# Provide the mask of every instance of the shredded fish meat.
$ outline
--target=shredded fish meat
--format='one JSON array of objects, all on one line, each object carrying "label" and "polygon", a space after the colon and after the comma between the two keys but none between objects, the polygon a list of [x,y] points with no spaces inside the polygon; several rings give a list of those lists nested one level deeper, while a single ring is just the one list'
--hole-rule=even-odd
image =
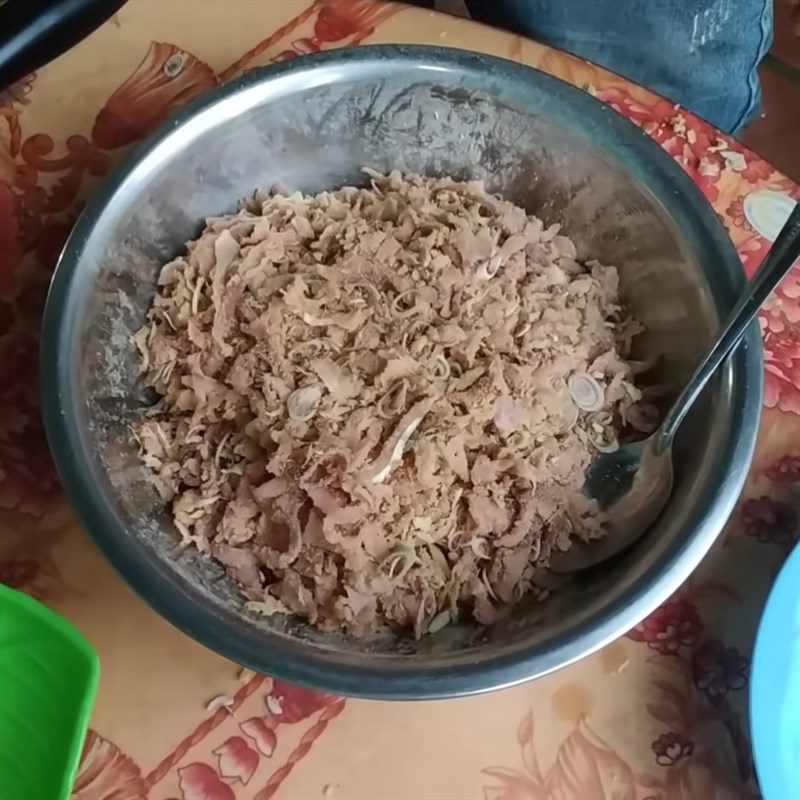
[{"label": "shredded fish meat", "polygon": [[255,614],[297,614],[321,629],[364,635],[390,628],[419,637],[466,617],[489,625],[525,596],[544,597],[550,553],[603,534],[602,514],[582,490],[586,469],[597,452],[613,449],[623,428],[650,429],[655,415],[634,383],[637,363],[629,361],[631,341],[643,328],[620,307],[617,269],[592,261],[580,262],[573,241],[525,211],[486,192],[482,183],[367,171],[369,185],[307,196],[274,190],[258,193],[231,215],[208,218],[202,234],[162,270],[146,326],[134,336],[145,381],[160,398],[135,430],[141,453],[184,541],[223,564]]}]

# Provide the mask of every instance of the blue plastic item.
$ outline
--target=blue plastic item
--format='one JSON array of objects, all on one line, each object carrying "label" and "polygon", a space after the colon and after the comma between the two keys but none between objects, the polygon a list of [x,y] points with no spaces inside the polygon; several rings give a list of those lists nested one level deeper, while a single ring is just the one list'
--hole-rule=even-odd
[{"label": "blue plastic item", "polygon": [[770,593],[758,631],[753,657],[750,694],[750,717],[756,769],[764,800],[800,800],[800,546],[797,546],[783,567]]}]

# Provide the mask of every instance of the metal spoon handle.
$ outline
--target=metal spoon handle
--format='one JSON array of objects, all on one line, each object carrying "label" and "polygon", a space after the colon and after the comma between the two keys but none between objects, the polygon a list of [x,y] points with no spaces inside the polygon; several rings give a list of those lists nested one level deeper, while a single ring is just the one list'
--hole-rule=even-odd
[{"label": "metal spoon handle", "polygon": [[662,452],[670,446],[677,430],[686,414],[717,369],[739,342],[761,306],[789,271],[800,255],[800,202],[795,207],[775,240],[762,265],[723,324],[720,335],[692,376],[662,422],[655,444],[656,452]]}]

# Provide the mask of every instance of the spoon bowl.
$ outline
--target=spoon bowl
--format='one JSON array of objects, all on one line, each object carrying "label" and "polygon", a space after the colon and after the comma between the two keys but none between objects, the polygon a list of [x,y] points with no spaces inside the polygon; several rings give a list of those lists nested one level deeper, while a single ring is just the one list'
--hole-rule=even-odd
[{"label": "spoon bowl", "polygon": [[723,324],[720,334],[698,366],[657,430],[647,439],[627,444],[613,452],[600,455],[587,472],[584,491],[598,502],[605,515],[605,536],[588,542],[575,542],[570,548],[551,557],[550,567],[556,572],[567,573],[585,570],[607,561],[636,542],[658,518],[669,499],[673,484],[672,443],[680,424],[707,384],[741,340],[759,309],[800,257],[800,202],[794,207],[759,270]]},{"label": "spoon bowl", "polygon": [[585,491],[598,502],[606,517],[604,537],[586,542],[575,541],[569,549],[551,557],[551,569],[560,573],[576,572],[592,567],[611,558],[634,543],[656,520],[667,503],[673,487],[673,468],[671,447],[659,451],[656,446],[657,433],[646,439],[627,444],[612,453],[604,454],[593,463],[586,476]]}]

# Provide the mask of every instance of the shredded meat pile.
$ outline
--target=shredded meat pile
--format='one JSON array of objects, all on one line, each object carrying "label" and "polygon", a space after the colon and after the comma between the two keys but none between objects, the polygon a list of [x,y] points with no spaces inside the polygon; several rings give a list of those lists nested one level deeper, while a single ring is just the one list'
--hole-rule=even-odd
[{"label": "shredded meat pile", "polygon": [[372,188],[347,187],[312,197],[274,192],[258,194],[233,215],[209,218],[201,236],[162,270],[148,324],[135,335],[145,380],[161,398],[135,430],[143,458],[185,541],[220,561],[239,584],[250,608],[266,614],[292,611],[320,628],[360,635],[390,627],[422,636],[464,616],[487,624],[527,593],[544,596],[543,579],[551,551],[603,533],[599,510],[581,491],[586,467],[598,450],[613,448],[622,427],[649,428],[653,420],[632,380],[637,364],[625,360],[640,325],[620,314],[617,270],[596,262],[578,263],[574,243],[523,210],[486,193],[482,183],[368,172]]}]

